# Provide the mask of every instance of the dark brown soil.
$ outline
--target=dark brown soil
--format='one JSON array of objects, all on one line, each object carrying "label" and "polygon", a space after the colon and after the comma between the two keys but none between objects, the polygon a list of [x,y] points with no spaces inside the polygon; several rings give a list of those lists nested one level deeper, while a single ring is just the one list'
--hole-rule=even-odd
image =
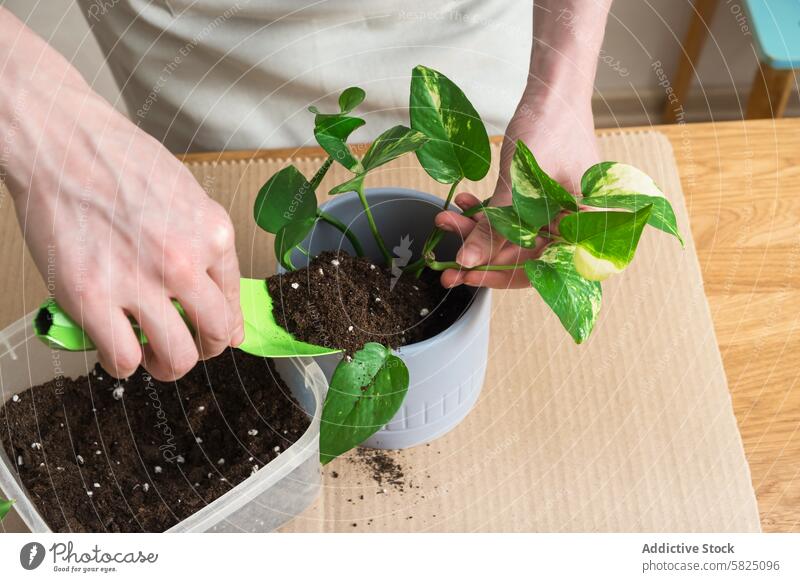
[{"label": "dark brown soil", "polygon": [[365,468],[368,474],[378,485],[383,487],[390,486],[400,491],[404,491],[407,485],[404,469],[393,457],[391,452],[378,449],[358,448],[352,455],[348,457],[352,464]]},{"label": "dark brown soil", "polygon": [[389,268],[374,265],[369,259],[352,257],[342,252],[325,252],[316,257],[306,268],[267,279],[276,321],[300,340],[323,346],[343,349],[350,355],[368,342],[377,342],[394,348],[431,338],[452,325],[467,309],[473,297],[472,291],[464,286],[446,290],[439,284],[439,274],[427,269],[419,280],[407,274],[394,278]]},{"label": "dark brown soil", "polygon": [[161,532],[176,524],[233,488],[293,444],[306,430],[310,422],[268,361],[231,349],[214,359],[200,363],[177,383],[156,382],[141,368],[127,381],[117,382],[98,366],[88,377],[55,380],[19,394],[0,409],[0,438],[40,514],[54,531]]}]

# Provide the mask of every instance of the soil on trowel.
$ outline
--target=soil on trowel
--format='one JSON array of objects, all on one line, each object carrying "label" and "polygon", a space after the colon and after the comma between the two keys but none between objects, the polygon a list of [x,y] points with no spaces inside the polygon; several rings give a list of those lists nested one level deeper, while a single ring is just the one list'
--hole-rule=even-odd
[{"label": "soil on trowel", "polygon": [[39,512],[52,530],[59,532],[163,532],[218,498],[285,451],[305,432],[310,422],[269,361],[229,349],[216,358],[200,363],[180,381],[167,383],[156,381],[141,367],[126,381],[117,381],[97,365],[90,375],[74,379],[60,378],[25,391],[9,399],[0,411],[2,446]]},{"label": "soil on trowel", "polygon": [[343,350],[350,355],[369,342],[376,342],[396,348],[433,337],[452,325],[468,308],[473,297],[473,291],[462,286],[451,289],[444,289],[439,282],[439,273],[426,270],[420,278],[375,264],[368,258],[351,256],[341,251],[323,253],[311,261],[308,267],[268,278],[267,282],[276,321],[298,339],[310,343]]}]

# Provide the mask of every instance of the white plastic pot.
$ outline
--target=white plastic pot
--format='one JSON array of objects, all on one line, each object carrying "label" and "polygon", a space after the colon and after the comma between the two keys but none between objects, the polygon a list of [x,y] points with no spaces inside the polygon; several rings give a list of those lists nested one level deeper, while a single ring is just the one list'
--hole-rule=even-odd
[{"label": "white plastic pot", "polygon": [[[491,303],[491,295],[489,289],[478,289],[471,305],[455,324],[438,335],[425,341],[400,347],[396,352],[406,363],[410,376],[409,390],[403,405],[391,422],[362,444],[366,447],[388,449],[401,449],[419,445],[440,437],[456,426],[471,410],[479,396],[484,380],[487,364]],[[397,188],[367,189],[366,195],[378,227],[390,252],[405,236],[411,239],[412,262],[419,257],[423,244],[432,230],[434,217],[442,208],[443,201],[433,195],[413,190]],[[337,196],[323,205],[324,211],[338,218],[356,234],[364,247],[365,254],[377,262],[382,262],[382,256],[369,228],[361,203],[354,192]],[[342,233],[326,223],[320,221],[303,244],[312,257],[324,251],[342,249],[352,254],[354,250]],[[462,240],[455,235],[447,233],[436,251],[437,260],[453,260]],[[337,354],[315,358],[329,381],[341,356]],[[292,256],[293,264],[300,267],[307,265],[308,258],[296,250]]]},{"label": "white plastic pot", "polygon": [[[273,530],[300,513],[314,501],[318,494],[321,480],[319,458],[319,421],[323,396],[328,386],[318,366],[309,359],[275,359],[276,369],[297,400],[311,418],[311,424],[299,440],[252,476],[199,511],[170,528],[167,532],[265,532]],[[54,379],[57,373],[70,377],[84,375],[92,370],[97,360],[95,352],[72,353],[52,351],[32,335],[32,314],[0,332],[0,401],[5,402],[28,388]],[[28,496],[4,450],[0,446],[0,495],[17,500],[13,507],[32,533],[45,533],[51,531]]]}]

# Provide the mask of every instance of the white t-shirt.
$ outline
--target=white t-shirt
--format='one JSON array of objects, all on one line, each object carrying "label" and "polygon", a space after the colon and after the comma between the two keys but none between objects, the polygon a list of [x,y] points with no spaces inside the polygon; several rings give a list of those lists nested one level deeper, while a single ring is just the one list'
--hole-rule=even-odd
[{"label": "white t-shirt", "polygon": [[166,144],[174,152],[224,150],[313,145],[313,115],[305,110],[312,102],[323,110],[336,111],[336,98],[343,88],[357,84],[366,90],[367,100],[359,111],[368,123],[352,137],[365,142],[396,123],[408,123],[407,109],[410,72],[417,63],[437,69],[455,81],[475,105],[491,133],[502,133],[517,103],[527,77],[532,35],[532,2],[527,0],[469,0],[438,3],[427,0],[316,0],[79,0],[118,82],[134,122]]}]

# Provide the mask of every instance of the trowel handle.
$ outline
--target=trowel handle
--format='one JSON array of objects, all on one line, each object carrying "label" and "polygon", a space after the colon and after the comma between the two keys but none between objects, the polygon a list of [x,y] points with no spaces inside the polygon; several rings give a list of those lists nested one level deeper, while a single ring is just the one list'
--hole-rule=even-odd
[{"label": "trowel handle", "polygon": [[[35,335],[46,344],[54,349],[73,351],[85,351],[97,349],[91,339],[84,331],[57,303],[54,299],[50,298],[43,303],[34,319],[33,326]],[[129,318],[133,329],[140,344],[146,344],[148,340],[138,325],[133,319]],[[192,328],[183,309],[178,302],[173,300],[174,305],[190,329]]]}]

